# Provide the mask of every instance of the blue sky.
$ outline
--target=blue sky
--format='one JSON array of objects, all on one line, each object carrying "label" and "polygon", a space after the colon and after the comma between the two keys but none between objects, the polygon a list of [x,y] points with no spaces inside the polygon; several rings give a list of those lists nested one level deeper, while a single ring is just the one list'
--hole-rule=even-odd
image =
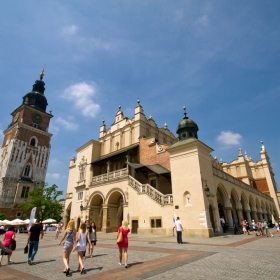
[{"label": "blue sky", "polygon": [[228,162],[237,158],[239,147],[255,161],[260,159],[260,140],[263,140],[271,161],[276,180],[280,185],[280,131],[279,126],[280,78],[280,1],[218,1],[157,1],[153,0],[117,1],[72,0],[64,1],[1,1],[0,18],[0,88],[1,96],[0,125],[1,135],[11,121],[10,113],[21,104],[23,96],[30,91],[42,68],[45,67],[46,96],[49,104],[47,110],[52,110],[54,117],[49,131],[54,134],[51,141],[52,148],[46,181],[50,184],[56,184],[66,193],[69,160],[75,155],[75,150],[90,139],[97,139],[103,116],[108,127],[113,121],[120,104],[126,117],[133,118],[135,103],[139,97],[147,118],[151,113],[159,128],[166,122],[176,136],[176,128],[183,115],[183,105],[187,107],[188,116],[199,125],[198,138],[214,149],[213,156]]}]

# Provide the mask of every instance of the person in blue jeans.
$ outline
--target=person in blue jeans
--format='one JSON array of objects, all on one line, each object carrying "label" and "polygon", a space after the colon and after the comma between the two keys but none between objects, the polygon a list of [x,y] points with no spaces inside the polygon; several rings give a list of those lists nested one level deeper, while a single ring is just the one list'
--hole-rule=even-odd
[{"label": "person in blue jeans", "polygon": [[31,265],[38,250],[39,240],[41,234],[41,239],[43,238],[44,234],[43,227],[40,223],[40,219],[36,219],[35,223],[31,227],[29,230],[28,234],[27,245],[29,244],[28,260],[28,264]]},{"label": "person in blue jeans", "polygon": [[175,224],[177,235],[177,240],[178,244],[183,244],[182,237],[182,231],[183,229],[182,224],[179,217],[178,216],[176,222],[175,220]]}]

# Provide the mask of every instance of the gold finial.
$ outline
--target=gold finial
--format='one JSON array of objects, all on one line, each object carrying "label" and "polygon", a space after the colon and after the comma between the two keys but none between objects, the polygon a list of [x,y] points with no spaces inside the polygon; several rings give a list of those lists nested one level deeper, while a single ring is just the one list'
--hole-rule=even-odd
[{"label": "gold finial", "polygon": [[44,68],[43,68],[40,74],[40,80],[42,80],[44,76]]}]

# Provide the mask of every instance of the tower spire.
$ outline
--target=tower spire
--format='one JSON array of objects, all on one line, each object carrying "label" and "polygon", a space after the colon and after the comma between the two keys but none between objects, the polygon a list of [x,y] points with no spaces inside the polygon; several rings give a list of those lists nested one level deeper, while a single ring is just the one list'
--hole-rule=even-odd
[{"label": "tower spire", "polygon": [[44,74],[44,68],[43,68],[40,74],[40,80],[43,80]]}]

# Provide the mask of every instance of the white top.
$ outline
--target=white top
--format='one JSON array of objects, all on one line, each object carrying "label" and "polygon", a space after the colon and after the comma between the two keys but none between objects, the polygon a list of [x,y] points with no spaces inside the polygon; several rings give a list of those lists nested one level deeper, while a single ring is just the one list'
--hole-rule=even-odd
[{"label": "white top", "polygon": [[84,251],[86,251],[87,240],[87,236],[88,232],[87,231],[84,233],[82,233],[81,229],[80,231],[80,235],[79,240],[80,246],[79,246],[77,251],[79,252]]},{"label": "white top", "polygon": [[182,226],[181,228],[182,224],[180,220],[176,220],[175,222],[175,226],[177,231],[182,231]]}]

